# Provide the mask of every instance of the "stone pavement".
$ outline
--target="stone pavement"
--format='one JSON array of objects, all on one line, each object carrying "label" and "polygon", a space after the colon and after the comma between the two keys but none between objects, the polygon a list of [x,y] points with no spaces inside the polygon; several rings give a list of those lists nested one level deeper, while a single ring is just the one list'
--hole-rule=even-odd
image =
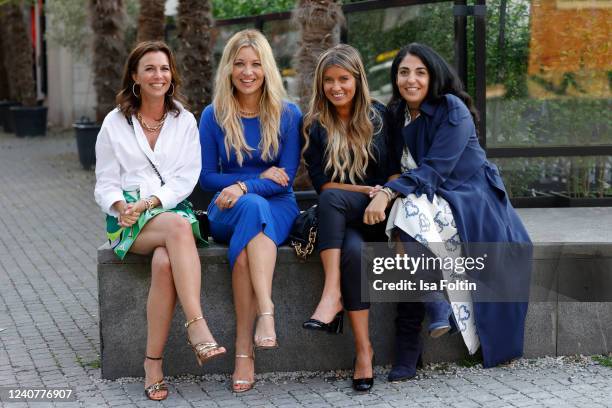
[{"label": "stone pavement", "polygon": [[[103,241],[104,218],[93,201],[94,174],[80,169],[72,132],[50,134],[44,138],[20,138],[0,132],[0,387],[31,388],[67,387],[76,390],[77,402],[30,403],[0,402],[1,406],[12,408],[24,406],[161,406],[144,398],[141,379],[100,380],[97,288],[96,279],[96,249]],[[416,380],[392,385],[384,380],[388,367],[376,367],[378,376],[372,393],[356,394],[350,387],[350,372],[306,373],[280,373],[260,375],[254,391],[236,396],[228,390],[228,377],[219,375],[171,378],[170,398],[160,405],[174,407],[324,407],[328,406],[413,407],[612,407],[612,369],[589,357],[565,357],[518,361],[506,366],[486,370],[449,364],[432,365],[421,371]]]}]

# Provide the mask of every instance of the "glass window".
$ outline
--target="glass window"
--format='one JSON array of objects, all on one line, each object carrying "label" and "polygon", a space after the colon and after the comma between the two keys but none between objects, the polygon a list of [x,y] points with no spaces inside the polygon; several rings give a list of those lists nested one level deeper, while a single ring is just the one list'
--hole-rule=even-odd
[{"label": "glass window", "polygon": [[369,86],[373,97],[385,102],[389,100],[392,92],[389,73],[392,60],[401,47],[412,42],[419,42],[429,45],[437,51],[452,64],[454,60],[453,48],[454,44],[453,5],[452,1],[439,3],[397,7],[350,13],[346,16],[348,27],[348,43],[356,47],[361,53],[368,77]]},{"label": "glass window", "polygon": [[274,20],[263,23],[263,32],[270,43],[275,56],[276,61],[282,77],[284,86],[291,101],[298,102],[298,93],[297,72],[293,65],[293,58],[298,46],[299,34],[298,26],[287,19],[288,20]]},{"label": "glass window", "polygon": [[595,198],[608,197],[612,195],[612,156],[601,156],[579,157],[568,157],[498,158],[490,160],[498,165],[510,197],[549,197],[562,195],[573,198]]},{"label": "glass window", "polygon": [[612,60],[610,56],[610,23],[612,16],[612,8],[599,7],[593,2],[577,0],[550,0],[542,1],[518,0],[504,3],[506,8],[500,9],[500,0],[487,1],[488,10],[487,57],[487,146],[570,145],[576,146],[612,144],[612,101],[611,96]]}]

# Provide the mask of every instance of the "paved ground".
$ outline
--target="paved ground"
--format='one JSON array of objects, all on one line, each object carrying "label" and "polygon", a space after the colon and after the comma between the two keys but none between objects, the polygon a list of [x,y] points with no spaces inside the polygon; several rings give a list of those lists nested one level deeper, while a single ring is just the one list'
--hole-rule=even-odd
[{"label": "paved ground", "polygon": [[[103,240],[103,218],[93,200],[93,173],[80,170],[72,133],[56,134],[41,138],[18,139],[12,135],[0,134],[0,387],[68,387],[76,390],[77,402],[55,403],[58,407],[79,406],[160,406],[145,400],[142,391],[142,379],[100,380],[97,293],[95,268],[96,248]],[[612,407],[612,370],[588,357],[524,359],[509,366],[486,370],[477,367],[467,368],[448,364],[426,367],[414,381],[398,384],[387,383],[384,378],[389,367],[377,367],[378,377],[372,394],[355,394],[350,387],[350,372],[310,373],[288,373],[259,376],[255,391],[235,396],[228,389],[228,378],[224,376],[171,378],[171,397],[161,405],[174,407],[185,406],[210,407],[302,406],[309,407],[339,406],[400,407],[563,407]],[[27,406],[26,403],[0,402],[3,407]],[[52,406],[52,403],[33,403],[33,407]]]}]

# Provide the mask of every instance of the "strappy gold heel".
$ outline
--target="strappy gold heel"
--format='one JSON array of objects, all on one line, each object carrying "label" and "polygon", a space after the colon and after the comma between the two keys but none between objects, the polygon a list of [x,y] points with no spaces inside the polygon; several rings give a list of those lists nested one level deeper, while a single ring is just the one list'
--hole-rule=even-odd
[{"label": "strappy gold heel", "polygon": [[[276,337],[260,337],[254,336],[254,343],[255,349],[264,350],[277,349],[279,345]],[[258,319],[269,316],[269,317],[274,318],[274,314],[271,312],[264,312],[258,315]]]},{"label": "strappy gold heel", "polygon": [[[238,379],[232,381],[232,391],[235,393],[241,393],[246,392],[254,388],[255,380],[250,381],[248,380],[242,380]],[[248,358],[254,360],[254,349],[252,355],[240,354],[235,355],[236,358]],[[246,385],[244,388],[240,387]]]},{"label": "strappy gold heel", "polygon": [[[169,393],[168,388],[166,384],[162,377],[162,379],[148,386],[145,386],[144,391],[145,396],[150,400],[155,401],[160,401],[164,400],[168,397]],[[145,359],[153,360],[157,361],[162,360],[162,356],[158,358],[154,357],[145,356]]]},{"label": "strappy gold heel", "polygon": [[[201,342],[194,345],[190,341],[188,336],[187,344],[193,349],[196,356],[198,364],[201,367],[205,363],[215,358],[226,354],[226,349],[215,342]],[[203,315],[198,317],[194,318],[185,323],[185,328],[187,328],[193,323],[199,320],[203,320]],[[219,350],[220,352],[214,352]]]}]

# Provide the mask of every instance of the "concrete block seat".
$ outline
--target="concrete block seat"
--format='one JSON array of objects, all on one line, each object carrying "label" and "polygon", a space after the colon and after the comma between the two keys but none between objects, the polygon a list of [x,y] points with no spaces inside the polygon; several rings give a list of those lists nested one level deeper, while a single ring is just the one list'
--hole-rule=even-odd
[{"label": "concrete block seat", "polygon": [[[344,334],[336,336],[303,330],[300,325],[313,311],[322,290],[323,274],[318,257],[314,256],[306,262],[299,261],[289,246],[279,248],[273,286],[277,335],[281,347],[275,351],[260,352],[256,361],[256,372],[310,370],[326,370],[351,367],[354,353],[350,326],[346,320]],[[561,285],[594,285],[612,294],[612,276],[589,276],[589,271],[606,269],[612,272],[612,236],[606,228],[612,227],[612,208],[551,208],[547,209],[520,209],[519,213],[534,242],[534,259],[533,280],[554,280]],[[150,258],[130,254],[121,262],[105,244],[98,251],[99,310],[102,377],[106,379],[143,375],[142,363],[145,350],[146,328],[146,299],[150,281]],[[612,351],[612,303],[574,302],[556,294],[551,298],[530,304],[525,337],[525,357],[577,354],[598,354]],[[214,244],[199,251],[202,267],[202,300],[205,316],[218,342],[228,349],[228,356],[208,363],[201,369],[197,367],[194,355],[186,343],[185,319],[181,309],[177,307],[165,353],[164,369],[166,375],[212,373],[230,373],[233,368],[235,325],[229,267],[224,246]],[[392,363],[393,353],[395,305],[391,303],[372,304],[370,329],[378,365]],[[455,361],[468,355],[459,335],[435,339],[426,338],[424,362]]]}]

